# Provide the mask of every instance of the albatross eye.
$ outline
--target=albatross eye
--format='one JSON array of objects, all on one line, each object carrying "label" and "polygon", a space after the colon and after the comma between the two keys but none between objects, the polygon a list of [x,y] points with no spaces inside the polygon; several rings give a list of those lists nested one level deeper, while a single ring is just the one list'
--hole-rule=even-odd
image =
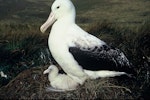
[{"label": "albatross eye", "polygon": [[59,7],[61,6],[57,6],[57,9],[61,8]]}]

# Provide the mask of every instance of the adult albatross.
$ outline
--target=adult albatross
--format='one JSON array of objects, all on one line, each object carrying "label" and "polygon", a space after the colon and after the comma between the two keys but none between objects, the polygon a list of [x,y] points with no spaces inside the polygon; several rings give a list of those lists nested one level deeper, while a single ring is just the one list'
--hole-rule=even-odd
[{"label": "adult albatross", "polygon": [[40,29],[43,34],[47,29],[49,27],[52,25],[52,28],[49,36],[48,43],[50,50],[50,51],[52,55],[56,61],[68,75],[74,79],[81,84],[88,78],[95,79],[101,77],[110,77],[119,76],[125,74],[130,73],[131,70],[129,62],[123,52],[116,48],[113,48],[109,46],[103,41],[81,29],[75,22],[75,18],[76,14],[74,5],[73,4],[70,0],[55,0],[51,8],[51,12],[47,20],[40,28]]}]

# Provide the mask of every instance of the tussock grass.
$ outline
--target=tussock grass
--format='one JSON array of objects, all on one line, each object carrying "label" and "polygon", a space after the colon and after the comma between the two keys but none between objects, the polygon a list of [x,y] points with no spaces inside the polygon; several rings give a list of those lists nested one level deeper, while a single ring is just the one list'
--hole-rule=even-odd
[{"label": "tussock grass", "polygon": [[81,18],[89,19],[93,19],[88,22],[88,21],[85,23],[79,22],[79,24],[83,24],[84,25],[93,23],[98,22],[102,22],[106,20],[108,21],[112,21],[112,23],[116,23],[120,26],[128,27],[132,27],[141,25],[145,20],[145,19],[149,19],[150,15],[149,17],[150,10],[149,5],[150,7],[150,1],[146,0],[138,0],[134,1],[128,0],[122,1],[124,0],[91,0],[93,1],[89,0],[83,1],[77,0],[73,0],[77,9],[77,19],[83,17]]},{"label": "tussock grass", "polygon": [[[10,69],[6,72],[10,73],[12,80],[6,85],[0,88],[0,92],[1,98],[9,98],[32,99],[72,99],[129,99],[133,99],[144,98],[148,95],[145,95],[147,89],[150,85],[149,82],[150,78],[148,73],[150,72],[149,67],[149,41],[150,33],[149,23],[143,23],[143,25],[132,30],[126,28],[115,26],[115,24],[107,22],[102,23],[97,23],[90,26],[86,28],[88,32],[95,35],[101,39],[107,42],[109,45],[114,46],[122,50],[126,55],[134,67],[133,67],[137,74],[137,75],[134,79],[121,76],[121,77],[99,79],[95,80],[87,80],[83,86],[79,86],[77,90],[60,93],[52,92],[46,92],[44,87],[50,86],[47,77],[42,74],[43,72],[53,60],[50,54],[45,47],[47,47],[47,35],[42,35],[37,32],[32,30],[36,27],[31,26],[32,34],[26,30],[30,28],[25,29],[28,34],[20,36],[22,31],[17,31],[17,34],[13,34],[14,32],[13,28],[8,27],[7,34],[3,34],[3,38],[1,38],[1,50],[8,52],[0,54],[2,56],[1,61],[7,61],[8,58],[15,58],[14,62],[12,59],[7,62],[0,63],[2,65],[6,67],[0,67],[3,68]],[[13,42],[14,46],[9,47],[8,44]],[[1,33],[6,32],[1,29]],[[18,43],[22,43],[19,45],[18,47]],[[37,68],[31,68],[35,66]],[[11,95],[8,97],[7,94]],[[22,30],[25,28],[20,28]],[[13,61],[13,63],[11,62],[9,61]],[[13,35],[10,37],[8,36]],[[6,57],[5,59],[4,54]],[[36,66],[41,65],[38,67]],[[23,26],[24,27],[27,25]]]},{"label": "tussock grass", "polygon": [[[37,25],[19,24],[7,24],[5,25],[1,24],[0,27],[0,36],[1,34],[0,41],[0,70],[6,72],[4,73],[8,75],[8,78],[9,80],[13,78],[22,71],[28,68],[39,65],[44,64],[50,63],[50,61],[47,61],[44,59],[49,58],[50,54],[47,54],[48,49],[47,44],[47,38],[48,34],[41,34],[38,28],[40,27]],[[46,58],[43,58],[44,57]],[[42,59],[44,60],[41,60]]]},{"label": "tussock grass", "polygon": [[[131,0],[105,0],[85,0],[87,1],[81,0],[72,0],[76,8],[77,12],[77,19],[78,24],[86,25],[89,24],[97,22],[101,22],[105,20],[113,21],[113,23],[116,23],[120,25],[126,26],[130,25],[130,27],[133,27],[141,24],[145,19],[149,19],[150,15],[150,11],[149,7],[150,5],[150,1],[148,0],[135,0],[137,1]],[[1,11],[0,19],[0,23],[27,23],[41,23],[46,20],[46,19],[48,16],[50,11],[50,7],[53,1],[54,0],[21,0],[23,1],[15,0],[8,1],[4,0],[1,0],[0,3],[0,13]],[[88,22],[87,19],[90,19]],[[84,23],[81,22],[85,21],[84,22]]]}]

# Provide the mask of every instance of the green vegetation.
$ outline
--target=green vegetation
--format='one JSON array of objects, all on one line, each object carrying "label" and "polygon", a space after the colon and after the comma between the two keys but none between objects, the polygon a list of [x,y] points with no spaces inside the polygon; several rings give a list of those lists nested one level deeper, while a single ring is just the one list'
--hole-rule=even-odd
[{"label": "green vegetation", "polygon": [[0,30],[1,34],[0,41],[0,71],[3,71],[8,76],[8,80],[10,80],[20,73],[22,71],[28,68],[39,65],[44,65],[50,63],[50,59],[51,55],[49,54],[47,44],[47,40],[48,34],[41,34],[39,31],[39,25],[35,25],[23,24],[25,25],[19,24],[10,24],[8,25],[0,25]]},{"label": "green vegetation", "polygon": [[[125,26],[134,26],[139,25],[145,21],[147,19],[149,19],[150,15],[150,1],[148,0],[137,0],[133,1],[129,0],[91,0],[85,0],[87,1],[81,0],[71,0],[74,2],[77,12],[77,22],[80,24],[84,25],[84,26],[88,24],[97,22],[101,22],[105,20],[110,21],[117,24]],[[46,20],[50,11],[50,7],[53,1],[53,0],[6,0],[0,0],[0,13],[1,11],[0,18],[0,23],[21,23],[19,24],[25,23],[29,23],[27,24],[34,23],[34,24],[41,23]]]},{"label": "green vegetation", "polygon": [[[78,24],[87,31],[105,41],[110,45],[118,48],[122,50],[126,55],[134,67],[134,69],[137,73],[137,79],[131,84],[122,83],[121,86],[129,88],[134,92],[129,98],[139,98],[144,94],[146,90],[150,85],[149,83],[150,79],[149,72],[150,74],[150,22],[150,0],[88,0],[72,0],[76,6],[77,12],[77,24]],[[50,11],[50,6],[53,0],[0,0],[0,71],[2,71],[8,75],[8,79],[0,78],[0,87],[7,84],[10,80],[14,79],[6,87],[6,92],[9,93],[9,86],[14,86],[18,83],[12,83],[15,81],[14,77],[22,77],[16,75],[27,69],[31,69],[33,67],[48,65],[54,61],[52,58],[47,45],[48,31],[43,35],[39,30],[39,28],[47,18]],[[106,86],[102,93],[96,88],[100,89],[104,85],[96,85],[98,81],[94,84],[98,87],[92,87],[87,89],[87,84],[80,89],[74,92],[75,95],[71,94],[72,96],[83,97],[89,93],[90,97],[101,98],[97,96],[100,95],[102,99],[107,99],[112,98],[104,93],[110,93],[115,90],[115,93],[127,93],[123,90],[110,89]],[[85,95],[80,96],[80,92],[86,91]],[[120,94],[116,95],[115,94],[111,96],[113,97],[115,96],[119,98]],[[39,93],[39,88],[39,86],[35,91]],[[32,82],[29,84],[34,87],[34,83]],[[92,90],[97,91],[93,95]],[[44,88],[45,84],[40,83]],[[42,67],[39,67],[40,72]],[[93,84],[89,82],[88,85]],[[125,94],[121,97],[124,98]],[[24,90],[21,86],[20,88]],[[46,94],[44,92],[42,95]],[[23,98],[28,98],[27,96]],[[34,92],[34,90],[30,90]],[[36,87],[38,86],[39,82]],[[1,95],[1,88],[0,93]],[[76,93],[79,92],[79,94]]]}]

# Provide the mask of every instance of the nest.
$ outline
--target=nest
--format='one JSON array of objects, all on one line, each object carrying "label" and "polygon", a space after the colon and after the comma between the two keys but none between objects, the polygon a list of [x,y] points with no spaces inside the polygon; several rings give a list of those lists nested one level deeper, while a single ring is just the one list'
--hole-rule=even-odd
[{"label": "nest", "polygon": [[105,78],[93,80],[87,80],[84,85],[80,86],[75,90],[74,91],[58,92],[49,91],[48,93],[45,88],[50,86],[49,82],[47,78],[47,75],[43,75],[43,71],[49,66],[42,66],[40,67],[32,68],[24,71],[17,76],[17,77],[10,81],[7,85],[0,88],[0,98],[7,99],[30,99],[133,99],[133,97],[130,89],[124,86],[118,85],[118,82],[114,79],[116,78]]}]

